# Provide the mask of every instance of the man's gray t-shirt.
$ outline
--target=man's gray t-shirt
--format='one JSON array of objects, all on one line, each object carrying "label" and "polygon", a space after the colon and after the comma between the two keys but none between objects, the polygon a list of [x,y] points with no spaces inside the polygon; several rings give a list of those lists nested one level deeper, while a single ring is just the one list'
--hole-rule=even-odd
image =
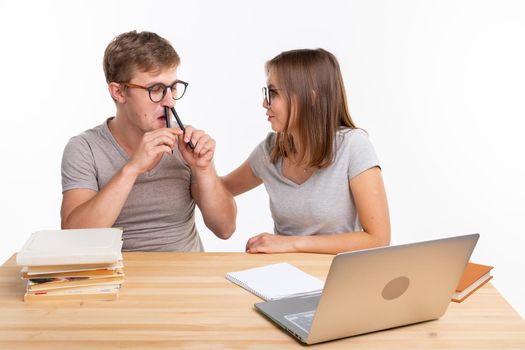
[{"label": "man's gray t-shirt", "polygon": [[328,167],[324,169],[317,169],[307,181],[299,185],[284,176],[282,172],[282,157],[274,165],[270,158],[271,150],[275,141],[276,133],[269,133],[265,140],[256,147],[249,157],[249,163],[255,176],[262,179],[269,196],[270,208],[274,223],[274,232],[285,235],[298,235],[333,234],[345,232],[353,232],[362,230],[358,217],[353,197],[348,183],[352,178],[366,170],[380,165],[374,149],[366,133],[360,129],[351,129],[345,128],[338,130],[335,143],[336,151],[334,162]]},{"label": "man's gray t-shirt", "polygon": [[[157,166],[150,171],[140,175],[137,179],[113,227],[123,227],[123,250],[132,251],[203,251],[203,247],[196,229],[194,217],[195,202],[190,193],[191,171],[176,147],[172,156],[165,154]],[[62,161],[62,192],[80,188],[100,191],[128,161],[129,157],[116,141],[111,133],[107,124],[110,119],[102,124],[70,139],[65,148]]]}]

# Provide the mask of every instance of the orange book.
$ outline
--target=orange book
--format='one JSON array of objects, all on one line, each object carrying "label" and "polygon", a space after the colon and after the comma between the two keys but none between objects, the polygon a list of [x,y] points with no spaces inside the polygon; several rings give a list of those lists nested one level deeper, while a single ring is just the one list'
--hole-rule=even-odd
[{"label": "orange book", "polygon": [[493,268],[493,266],[482,265],[469,262],[465,269],[462,277],[451,300],[454,302],[460,303],[485,284],[492,279],[490,272]]}]

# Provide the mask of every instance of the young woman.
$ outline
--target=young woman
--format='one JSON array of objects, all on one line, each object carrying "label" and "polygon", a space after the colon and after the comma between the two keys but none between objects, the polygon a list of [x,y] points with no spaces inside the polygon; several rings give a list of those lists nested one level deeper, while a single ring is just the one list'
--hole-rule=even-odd
[{"label": "young woman", "polygon": [[242,165],[222,179],[227,189],[235,196],[250,190],[263,183],[269,195],[271,212],[274,220],[274,233],[261,233],[249,239],[245,251],[252,253],[302,252],[335,253],[388,245],[390,241],[390,227],[387,201],[378,159],[365,131],[357,128],[351,118],[347,107],[346,94],[339,66],[334,55],[322,49],[312,50],[305,49],[283,52],[266,63],[267,87],[263,88],[263,104],[273,131],[255,149]]}]

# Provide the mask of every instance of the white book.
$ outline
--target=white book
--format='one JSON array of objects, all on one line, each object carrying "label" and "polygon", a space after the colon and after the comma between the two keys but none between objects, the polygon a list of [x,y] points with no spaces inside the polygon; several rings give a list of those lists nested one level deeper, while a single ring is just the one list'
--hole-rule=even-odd
[{"label": "white book", "polygon": [[323,281],[307,273],[288,263],[284,262],[251,269],[227,273],[225,277],[229,280],[267,301],[279,299],[286,297],[311,294],[321,292],[324,286]]},{"label": "white book", "polygon": [[17,264],[23,266],[73,265],[82,264],[88,264],[111,263],[122,260],[121,247],[122,249],[122,230],[118,228],[98,228],[93,229],[51,230],[39,231],[32,233],[28,240],[17,255]]}]

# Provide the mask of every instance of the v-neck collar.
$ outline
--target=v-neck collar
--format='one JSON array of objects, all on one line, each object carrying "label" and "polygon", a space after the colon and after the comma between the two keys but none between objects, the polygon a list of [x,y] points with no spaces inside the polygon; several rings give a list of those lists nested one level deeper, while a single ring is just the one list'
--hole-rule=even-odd
[{"label": "v-neck collar", "polygon": [[279,161],[276,164],[277,170],[280,177],[287,183],[292,186],[297,188],[305,186],[308,182],[310,182],[313,177],[318,173],[319,169],[315,169],[313,173],[303,182],[301,184],[297,183],[284,175],[283,167],[284,163],[284,157],[280,157]]}]

